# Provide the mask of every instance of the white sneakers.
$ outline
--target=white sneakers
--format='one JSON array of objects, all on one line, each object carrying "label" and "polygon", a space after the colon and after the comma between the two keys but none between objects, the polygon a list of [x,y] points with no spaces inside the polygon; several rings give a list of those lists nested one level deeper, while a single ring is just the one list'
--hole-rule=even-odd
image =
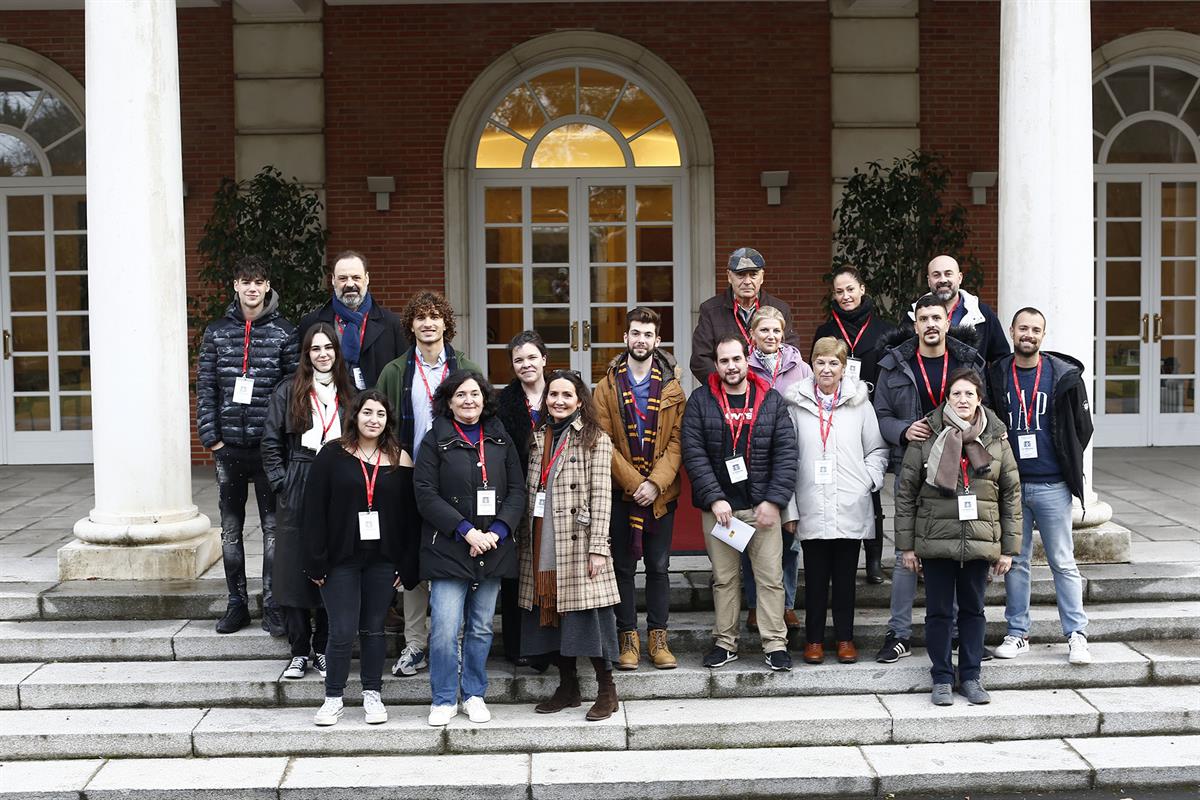
[{"label": "white sneakers", "polygon": [[476,696],[472,696],[467,698],[463,703],[463,709],[467,714],[470,722],[479,724],[486,723],[491,720],[491,713],[482,697]]},{"label": "white sneakers", "polygon": [[1028,653],[1030,649],[1028,640],[1023,637],[1011,635],[1006,635],[1002,643],[995,649],[994,654],[997,659],[1011,659],[1024,654]]},{"label": "white sneakers", "polygon": [[431,705],[428,717],[428,725],[437,727],[447,725],[458,713],[458,705],[457,703],[449,705]]},{"label": "white sneakers", "polygon": [[343,699],[339,697],[326,697],[323,704],[314,717],[314,723],[318,726],[331,726],[337,723],[344,711]]},{"label": "white sneakers", "polygon": [[388,713],[386,708],[382,702],[380,692],[372,690],[363,690],[363,705],[365,722],[369,724],[378,724],[385,723],[388,718]]},{"label": "white sneakers", "polygon": [[1093,660],[1088,647],[1087,637],[1081,632],[1077,631],[1070,635],[1068,639],[1069,653],[1069,664],[1076,665],[1090,664]]}]

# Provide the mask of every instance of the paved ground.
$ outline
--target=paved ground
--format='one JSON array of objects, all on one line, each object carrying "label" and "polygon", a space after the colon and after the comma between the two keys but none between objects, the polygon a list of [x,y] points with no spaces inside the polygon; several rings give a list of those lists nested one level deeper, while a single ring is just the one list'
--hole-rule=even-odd
[{"label": "paved ground", "polygon": [[[1132,556],[1135,562],[1200,561],[1200,505],[1195,501],[1200,491],[1200,447],[1103,449],[1096,451],[1094,471],[1096,490],[1114,508],[1114,520],[1133,530]],[[56,550],[71,539],[72,525],[89,512],[94,498],[91,466],[1,466],[0,471],[0,580],[57,580]],[[210,467],[193,470],[193,498],[202,512],[219,525],[216,485]],[[247,516],[246,545],[250,575],[261,569],[261,534],[252,498]],[[221,577],[219,562],[205,576]]]}]

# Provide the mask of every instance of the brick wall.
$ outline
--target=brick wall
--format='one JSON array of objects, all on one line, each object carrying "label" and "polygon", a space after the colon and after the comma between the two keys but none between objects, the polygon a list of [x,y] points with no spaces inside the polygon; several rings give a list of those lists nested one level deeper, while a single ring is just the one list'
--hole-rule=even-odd
[{"label": "brick wall", "polygon": [[[768,260],[768,288],[794,305],[804,337],[819,323],[820,275],[828,268],[830,221],[828,11],[824,3],[671,3],[653,4],[582,4],[327,7],[325,16],[328,204],[332,251],[352,246],[372,259],[373,293],[386,305],[397,308],[414,286],[443,286],[442,152],[448,125],[461,96],[483,69],[518,43],[558,29],[587,28],[627,38],[649,48],[683,76],[709,118],[716,157],[716,249],[719,257],[740,245],[757,246]],[[396,175],[391,212],[379,214],[365,188],[366,175]],[[782,205],[768,208],[758,177],[761,170],[790,170]]]}]

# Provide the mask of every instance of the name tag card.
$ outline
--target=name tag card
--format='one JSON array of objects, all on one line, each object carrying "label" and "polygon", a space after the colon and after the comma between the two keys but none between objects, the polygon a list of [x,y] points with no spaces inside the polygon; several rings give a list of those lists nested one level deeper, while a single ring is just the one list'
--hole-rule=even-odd
[{"label": "name tag card", "polygon": [[739,483],[748,479],[748,474],[745,462],[743,457],[739,456],[738,457],[727,459],[725,463],[727,468],[729,478],[732,483]]},{"label": "name tag card", "polygon": [[968,494],[958,496],[958,516],[960,521],[970,521],[978,519],[978,515],[977,496]]},{"label": "name tag card", "polygon": [[253,396],[253,389],[254,383],[253,378],[243,376],[236,378],[232,401],[237,404],[243,404],[247,405],[251,404]]},{"label": "name tag card", "polygon": [[1036,459],[1038,455],[1036,438],[1036,434],[1022,434],[1017,436],[1018,444],[1018,454],[1020,459]]},{"label": "name tag card", "polygon": [[832,484],[833,480],[835,467],[833,458],[828,458],[816,459],[814,462],[814,477],[816,485],[825,485]]},{"label": "name tag card", "polygon": [[846,364],[844,372],[845,375],[857,381],[860,379],[861,371],[861,360],[856,358],[848,358]]},{"label": "name tag card", "polygon": [[354,383],[357,389],[362,390],[366,389],[365,379],[362,372],[361,368],[355,366],[352,371],[352,375]]},{"label": "name tag card", "polygon": [[543,518],[544,516],[546,499],[546,494],[543,490],[536,493],[533,511],[533,516],[536,518]]},{"label": "name tag card", "polygon": [[380,540],[380,530],[378,512],[372,511],[358,513],[360,541],[375,541]]},{"label": "name tag card", "polygon": [[496,491],[491,489],[482,489],[477,491],[477,499],[476,510],[478,514],[492,516],[496,515]]}]

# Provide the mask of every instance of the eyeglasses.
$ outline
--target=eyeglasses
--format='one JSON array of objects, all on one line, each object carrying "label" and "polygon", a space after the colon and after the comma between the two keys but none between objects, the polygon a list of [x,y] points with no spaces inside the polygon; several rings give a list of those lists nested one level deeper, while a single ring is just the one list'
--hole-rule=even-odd
[{"label": "eyeglasses", "polygon": [[557,369],[552,371],[551,371],[548,377],[551,379],[558,377],[562,377],[573,376],[581,380],[584,378],[578,370]]}]

